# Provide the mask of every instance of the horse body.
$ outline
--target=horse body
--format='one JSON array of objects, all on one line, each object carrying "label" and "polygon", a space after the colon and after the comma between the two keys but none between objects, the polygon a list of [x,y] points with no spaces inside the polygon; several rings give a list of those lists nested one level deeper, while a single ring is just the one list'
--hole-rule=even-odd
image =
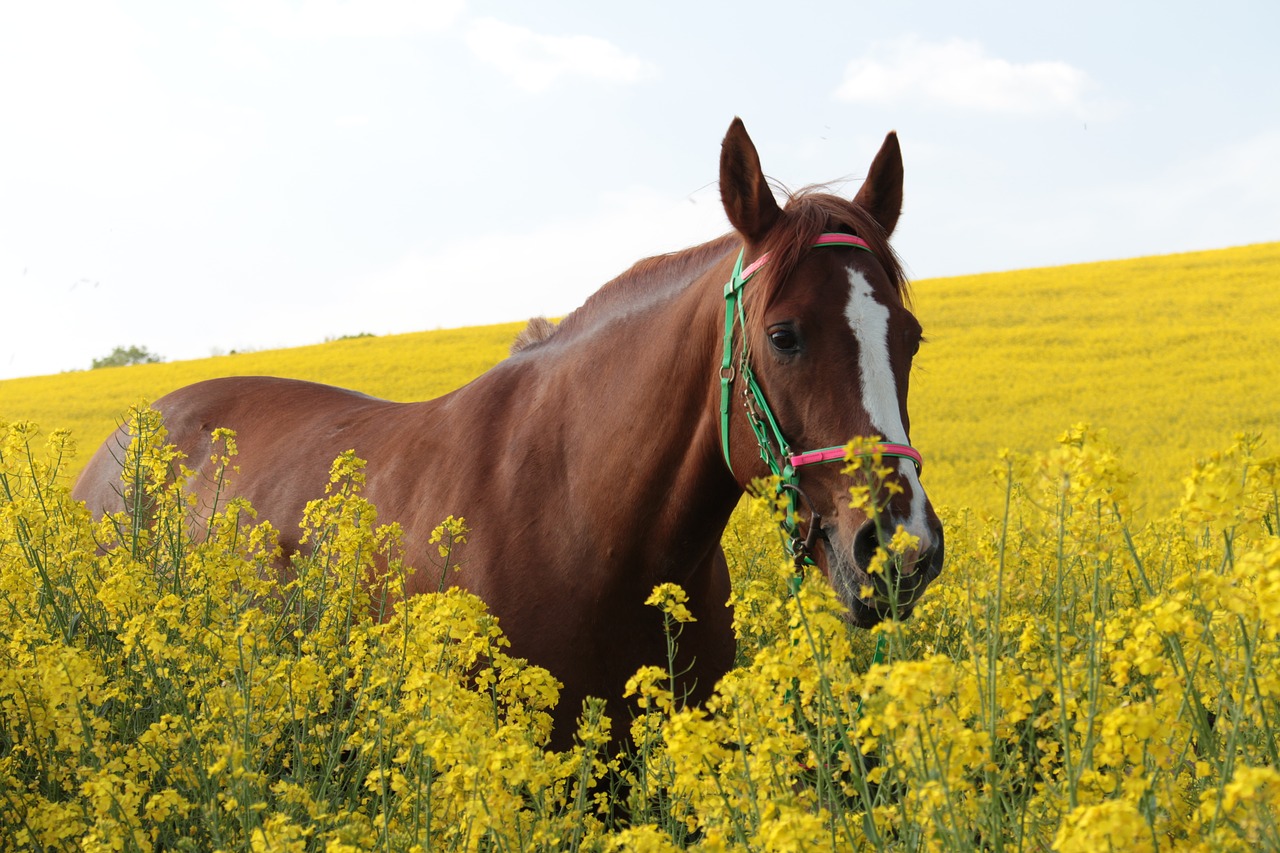
[{"label": "horse body", "polygon": [[[351,449],[367,463],[364,494],[379,510],[379,521],[398,521],[406,532],[405,564],[429,569],[432,549],[425,534],[450,514],[464,517],[472,533],[460,553],[462,569],[449,579],[486,600],[518,654],[547,667],[566,684],[559,705],[568,726],[588,694],[620,699],[626,678],[643,664],[666,661],[660,614],[643,602],[655,585],[668,580],[686,586],[697,620],[685,633],[691,692],[703,696],[734,660],[728,578],[718,539],[741,491],[717,459],[715,423],[702,414],[713,394],[710,341],[703,342],[705,370],[689,370],[689,347],[653,348],[665,318],[685,317],[692,328],[711,325],[703,299],[691,290],[669,287],[667,297],[593,321],[572,340],[549,340],[516,354],[465,387],[430,402],[395,403],[320,384],[267,377],[236,377],[200,382],[157,400],[170,437],[195,472],[188,485],[204,505],[212,499],[211,432],[220,426],[236,431],[238,454],[230,491],[246,498],[279,530],[285,552],[295,551],[305,502],[323,494],[329,465],[338,454]],[[96,513],[120,508],[118,449],[129,440],[123,429],[98,450],[75,489]],[[435,589],[440,576],[419,570],[407,582],[409,595]]]},{"label": "horse body", "polygon": [[[191,487],[208,489],[212,429],[235,429],[239,454],[231,491],[247,498],[280,532],[286,552],[295,548],[305,502],[322,494],[331,461],[348,449],[367,462],[364,496],[405,530],[405,564],[429,567],[428,533],[448,515],[463,516],[472,530],[452,579],[487,601],[517,653],[548,669],[565,684],[556,715],[555,744],[568,744],[583,697],[609,698],[617,736],[626,730],[626,713],[618,706],[625,681],[640,665],[666,663],[660,613],[643,603],[655,584],[670,581],[684,586],[695,618],[680,639],[686,689],[697,702],[733,662],[729,581],[719,538],[744,487],[766,472],[748,419],[735,414],[722,437],[720,349],[724,336],[723,288],[740,250],[756,258],[772,252],[771,271],[753,295],[743,341],[778,418],[796,444],[816,447],[871,433],[906,442],[906,375],[919,332],[883,264],[892,257],[885,242],[900,209],[901,163],[883,149],[855,203],[815,195],[805,210],[776,208],[745,130],[735,121],[722,151],[721,190],[735,233],[689,250],[641,262],[602,289],[562,322],[465,387],[430,402],[394,403],[314,383],[262,377],[220,378],[181,389],[157,401],[172,440],[196,469]],[[804,487],[824,519],[823,546],[815,555],[861,625],[884,618],[884,604],[858,600],[865,582],[865,552],[884,532],[848,507],[848,486],[832,466],[803,473]],[[941,567],[941,528],[905,460],[896,475],[904,491],[888,507],[922,542],[905,566],[903,613]],[[97,513],[120,508],[118,448],[129,439],[121,430],[98,450],[74,490]],[[818,230],[867,231],[877,257],[840,248],[803,251]],[[422,570],[410,577],[407,595],[435,589],[440,578]],[[884,340],[860,341],[856,318]],[[779,328],[803,343],[779,348]]]}]

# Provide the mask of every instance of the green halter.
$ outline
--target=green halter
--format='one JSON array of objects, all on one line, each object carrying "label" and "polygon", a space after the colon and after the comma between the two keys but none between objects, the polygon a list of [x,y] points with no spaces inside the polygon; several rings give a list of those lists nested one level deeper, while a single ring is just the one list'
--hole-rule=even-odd
[{"label": "green halter", "polygon": [[[802,495],[796,471],[797,467],[844,459],[844,448],[839,445],[794,455],[750,367],[746,320],[742,297],[745,284],[769,259],[768,253],[764,254],[744,270],[745,247],[739,254],[730,279],[724,287],[725,311],[724,343],[720,375],[720,422],[723,454],[728,468],[733,471],[729,445],[730,390],[737,374],[741,374],[744,386],[743,393],[749,423],[756,437],[762,459],[777,479],[775,499],[785,496],[786,504],[783,523],[784,545],[797,570],[788,583],[792,595],[798,594],[805,565],[814,565],[810,553],[820,518],[811,506],[810,533],[804,540],[800,537],[796,514],[796,495]],[[923,459],[918,451],[908,445],[882,443],[866,451],[886,456],[911,459],[919,472]],[[851,246],[871,252],[868,244],[857,236],[826,232],[816,239],[813,246]],[[743,329],[743,344],[737,368],[733,365],[733,338],[735,324]],[[881,664],[886,657],[886,637],[882,634],[878,637],[871,665]],[[861,713],[862,703],[859,699],[857,714]]]},{"label": "green halter", "polygon": [[[782,526],[788,554],[796,561],[797,569],[812,562],[808,552],[813,542],[801,539],[796,518],[796,495],[802,495],[796,469],[805,465],[844,459],[844,447],[838,446],[794,454],[751,369],[743,296],[744,286],[769,259],[767,252],[744,269],[745,247],[739,254],[730,279],[724,287],[725,311],[724,342],[720,375],[720,418],[722,449],[726,463],[732,473],[729,421],[731,387],[738,375],[742,378],[744,402],[749,423],[756,438],[762,459],[778,482],[776,498],[786,497],[785,516]],[[911,459],[919,470],[923,461],[918,451],[904,444],[880,443],[866,452],[885,456]],[[850,246],[871,252],[868,244],[856,236],[838,233],[824,233],[817,238],[812,246]],[[733,362],[733,340],[735,326],[743,328],[743,342],[737,366]],[[816,528],[816,520],[811,526],[810,541]]]}]

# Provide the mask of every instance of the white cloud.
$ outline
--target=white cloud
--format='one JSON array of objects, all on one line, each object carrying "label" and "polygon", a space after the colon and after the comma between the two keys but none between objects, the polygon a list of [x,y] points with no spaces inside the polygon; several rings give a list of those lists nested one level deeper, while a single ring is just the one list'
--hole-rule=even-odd
[{"label": "white cloud", "polygon": [[558,36],[542,35],[527,29],[490,18],[480,18],[471,23],[465,37],[467,46],[478,58],[495,66],[520,87],[532,92],[545,91],[563,76],[577,75],[617,82],[634,82],[657,75],[656,66],[628,53],[606,40],[586,35]]},{"label": "white cloud", "polygon": [[1087,73],[1059,60],[1016,63],[988,55],[981,43],[955,38],[940,42],[928,42],[912,35],[877,46],[873,56],[853,60],[847,67],[835,97],[848,102],[887,103],[914,100],[979,111],[1016,114],[1083,113],[1085,94],[1092,84]]}]

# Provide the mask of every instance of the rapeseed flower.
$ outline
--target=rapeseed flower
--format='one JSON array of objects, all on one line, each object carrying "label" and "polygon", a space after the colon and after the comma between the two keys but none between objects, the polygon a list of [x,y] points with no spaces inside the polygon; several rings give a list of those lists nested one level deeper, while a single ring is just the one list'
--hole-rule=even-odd
[{"label": "rapeseed flower", "polygon": [[[281,578],[275,535],[242,501],[218,499],[194,528],[161,424],[140,408],[125,488],[135,509],[95,522],[66,495],[66,435],[43,444],[31,424],[6,426],[0,434],[0,822],[6,846],[97,849],[368,849],[931,849],[1266,849],[1280,844],[1275,720],[1280,718],[1280,556],[1276,463],[1245,437],[1195,466],[1177,512],[1141,527],[1129,520],[1127,475],[1102,433],[1078,424],[1046,455],[1005,460],[1007,512],[993,523],[946,513],[950,565],[908,622],[854,631],[826,580],[812,570],[799,583],[780,548],[771,501],[743,506],[724,541],[733,577],[739,660],[702,707],[691,707],[673,690],[674,651],[689,616],[683,589],[666,583],[652,593],[671,641],[668,665],[641,669],[628,685],[639,707],[628,750],[610,754],[608,715],[626,710],[586,705],[573,750],[547,749],[558,684],[550,674],[512,656],[500,625],[479,600],[458,589],[403,598],[404,566],[399,536],[361,496],[363,464],[351,453],[336,460],[327,492],[306,509],[305,551]],[[469,532],[461,518],[438,527],[443,567],[459,566]],[[220,433],[214,452],[218,481],[235,479],[234,435]],[[874,457],[856,456],[869,507],[880,501]],[[903,533],[890,539],[885,554],[916,547]],[[886,638],[885,660],[871,665],[877,637]]]}]

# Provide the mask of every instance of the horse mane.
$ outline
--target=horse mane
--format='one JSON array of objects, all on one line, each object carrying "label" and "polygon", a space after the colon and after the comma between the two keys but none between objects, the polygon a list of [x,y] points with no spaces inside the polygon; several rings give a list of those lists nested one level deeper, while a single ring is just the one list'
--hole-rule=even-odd
[{"label": "horse mane", "polygon": [[526,326],[517,336],[510,347],[510,354],[513,355],[540,344],[555,334],[557,327],[555,323],[543,316],[538,316],[529,320]]},{"label": "horse mane", "polygon": [[[816,185],[789,193],[782,215],[768,234],[761,249],[772,257],[760,273],[767,303],[774,298],[819,234],[832,231],[852,233],[866,241],[904,305],[910,305],[909,284],[901,262],[889,243],[888,236],[868,211],[854,202],[829,193],[826,185]],[[557,325],[542,317],[532,319],[511,345],[511,355],[537,348],[549,341],[572,336],[619,312],[650,302],[676,287],[690,283],[735,248],[742,241],[739,234],[732,232],[701,245],[640,260],[623,273],[605,284]]]},{"label": "horse mane", "polygon": [[554,324],[544,318],[535,318],[520,332],[511,348],[512,355],[534,349],[549,341],[570,337],[592,327],[603,318],[609,318],[623,310],[633,309],[694,280],[708,268],[725,256],[740,238],[731,233],[697,246],[640,260],[624,272],[602,286],[579,307],[563,318],[559,324]]}]

